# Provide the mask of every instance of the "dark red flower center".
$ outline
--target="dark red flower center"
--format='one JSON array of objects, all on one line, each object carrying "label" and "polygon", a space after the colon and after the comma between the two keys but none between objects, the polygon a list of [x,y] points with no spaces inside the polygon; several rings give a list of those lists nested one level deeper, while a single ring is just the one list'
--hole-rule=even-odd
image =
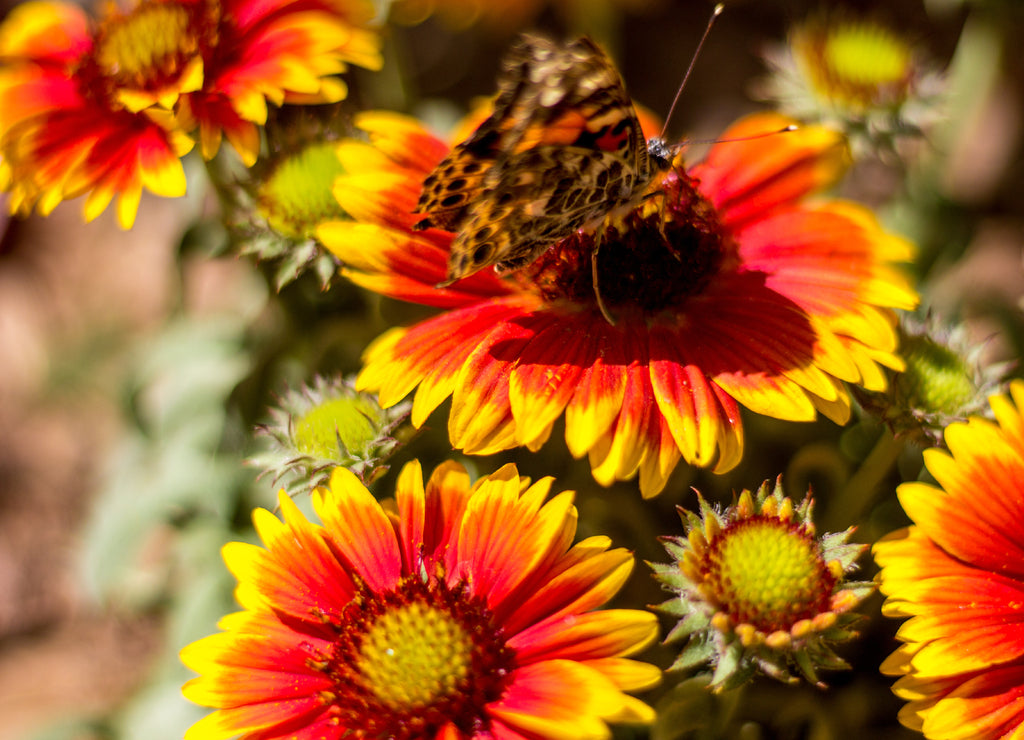
[{"label": "dark red flower center", "polygon": [[470,593],[465,583],[451,588],[440,580],[409,577],[396,590],[385,593],[365,591],[348,605],[338,621],[329,623],[336,633],[331,653],[310,658],[309,666],[330,676],[335,688],[320,695],[332,720],[347,731],[346,738],[408,740],[435,736],[448,723],[467,736],[476,736],[490,730],[486,706],[499,699],[510,685],[515,664],[513,650],[506,645],[500,628],[494,624],[483,599]]},{"label": "dark red flower center", "polygon": [[698,191],[694,180],[679,169],[667,175],[659,188],[650,192],[644,201],[624,215],[613,214],[594,233],[578,232],[555,245],[524,271],[548,301],[555,302],[561,299],[577,304],[597,305],[592,259],[597,259],[596,286],[605,305],[615,314],[639,313],[650,319],[665,311],[676,313],[689,297],[700,293],[715,274],[719,272],[733,248],[731,239],[722,225],[714,208]]}]

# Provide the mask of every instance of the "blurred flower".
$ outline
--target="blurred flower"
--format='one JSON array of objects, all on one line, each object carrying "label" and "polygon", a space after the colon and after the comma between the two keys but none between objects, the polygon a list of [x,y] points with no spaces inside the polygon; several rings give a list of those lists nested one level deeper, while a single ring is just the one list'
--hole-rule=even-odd
[{"label": "blurred flower", "polygon": [[367,484],[388,470],[385,462],[399,443],[390,435],[408,414],[408,404],[400,404],[384,411],[372,395],[355,391],[351,382],[340,378],[328,379],[317,376],[311,385],[286,392],[279,408],[269,409],[274,422],[260,427],[259,431],[271,439],[272,448],[249,459],[249,463],[272,475],[275,483],[283,476],[288,475],[293,479],[288,488],[289,492],[311,489],[328,483],[333,467],[345,467]]},{"label": "blurred flower", "polygon": [[[644,495],[659,493],[679,459],[725,472],[740,461],[743,446],[739,404],[779,419],[809,421],[820,411],[838,423],[847,421],[851,404],[843,380],[881,390],[887,381],[880,365],[899,368],[891,307],[913,308],[917,296],[891,263],[909,258],[910,244],[883,231],[867,209],[842,201],[807,202],[805,197],[833,182],[843,169],[847,155],[838,135],[816,128],[714,145],[704,162],[686,171],[674,168],[659,185],[664,194],[603,225],[597,271],[602,298],[618,322],[609,326],[595,300],[591,264],[596,238],[582,231],[556,244],[532,265],[504,278],[484,270],[441,290],[452,234],[438,230],[412,231],[422,180],[449,150],[414,121],[376,112],[356,119],[372,141],[345,141],[338,150],[348,174],[338,179],[335,195],[357,222],[327,222],[318,231],[321,241],[343,261],[343,273],[362,286],[392,296],[451,310],[410,328],[390,330],[369,348],[356,386],[379,391],[384,407],[396,403],[416,388],[411,421],[418,427],[450,394],[453,398],[448,430],[453,446],[473,454],[487,454],[519,445],[539,449],[564,411],[568,449],[576,457],[588,455],[595,476],[603,485],[638,474]],[[779,130],[787,121],[771,114],[746,119],[722,134],[727,140]]]},{"label": "blurred flower", "polygon": [[632,569],[632,556],[603,537],[592,537],[572,547],[577,515],[568,491],[544,503],[553,480],[544,479],[531,486],[510,464],[470,486],[466,471],[452,462],[438,467],[424,489],[419,463],[412,462],[398,476],[396,512],[388,513],[348,470],[335,470],[329,489],[317,489],[312,502],[324,526],[310,524],[286,495],[279,497],[283,523],[265,510],[257,510],[253,520],[266,547],[235,542],[224,547],[224,559],[240,583],[235,593],[244,610],[221,620],[222,631],[184,648],[181,660],[201,675],[184,685],[189,700],[219,709],[191,728],[185,738],[327,738],[362,737],[407,739],[518,737],[572,739],[608,737],[607,721],[650,721],[651,708],[622,692],[651,687],[661,677],[658,668],[623,657],[641,649],[657,636],[655,616],[638,610],[596,610],[619,589]]},{"label": "blurred flower", "polygon": [[652,565],[662,586],[676,595],[659,608],[680,620],[665,641],[687,637],[690,641],[670,670],[690,668],[709,663],[715,668],[711,688],[734,689],[759,672],[781,680],[793,680],[789,666],[795,666],[806,679],[819,684],[816,669],[841,669],[849,666],[830,649],[829,643],[845,641],[856,635],[849,626],[860,617],[849,612],[875,589],[869,582],[843,582],[844,575],[856,569],[855,561],[867,546],[845,543],[853,530],[817,537],[811,517],[812,505],[809,496],[795,510],[792,501],[784,496],[780,478],[772,490],[767,480],[753,496],[745,490],[735,505],[718,514],[700,496],[700,515],[679,509],[687,528],[686,536],[666,538],[666,547],[674,563]]},{"label": "blurred flower", "polygon": [[882,612],[890,617],[910,617],[896,635],[904,644],[883,663],[882,673],[900,676],[892,691],[909,702],[898,715],[901,723],[935,740],[991,740],[1019,736],[1024,729],[1024,634],[1019,616],[1024,594],[1024,382],[1017,380],[1010,385],[1010,396],[993,396],[990,400],[996,423],[976,417],[947,427],[945,437],[949,452],[937,449],[925,451],[925,464],[939,486],[918,482],[903,483],[898,490],[899,501],[914,524],[890,535],[875,545],[874,554],[881,569],[880,590],[888,597]]},{"label": "blurred flower", "polygon": [[793,28],[786,44],[768,50],[764,56],[773,73],[761,83],[758,93],[763,98],[777,103],[781,111],[802,120],[838,126],[850,137],[855,147],[891,150],[897,137],[920,134],[922,128],[937,117],[937,105],[942,85],[939,76],[927,70],[917,49],[908,40],[875,20],[851,17],[846,10],[822,13]]},{"label": "blurred flower", "polygon": [[84,218],[93,219],[118,195],[118,222],[125,228],[132,226],[143,186],[160,196],[184,195],[186,184],[180,157],[194,145],[187,133],[198,126],[204,157],[216,154],[223,131],[247,164],[253,164],[259,151],[258,125],[266,120],[267,102],[331,102],[345,96],[344,83],[330,78],[349,62],[379,68],[375,34],[362,26],[374,17],[370,0],[270,0],[144,0],[123,11],[111,5],[107,14],[93,25],[75,4],[43,0],[20,5],[0,27],[0,144],[0,188],[12,190],[11,209],[24,214],[35,208],[47,215],[59,202],[87,194]]},{"label": "blurred flower", "polygon": [[887,391],[873,392],[857,389],[854,394],[864,409],[887,424],[896,438],[906,438],[923,446],[936,446],[942,444],[942,432],[950,423],[966,420],[969,415],[985,414],[988,407],[986,398],[1000,389],[1002,379],[1011,367],[1010,363],[984,363],[981,358],[986,346],[970,341],[965,325],[952,325],[930,316],[923,321],[904,315],[899,326],[901,355],[907,365],[901,373],[893,373]]},{"label": "blurred flower", "polygon": [[[84,207],[86,221],[97,217],[117,195],[118,222],[126,229],[133,223],[143,187],[165,197],[183,196],[187,181],[179,158],[192,148],[192,141],[175,124],[165,107],[131,108],[145,96],[135,87],[119,97],[118,83],[124,76],[136,81],[153,80],[153,96],[173,100],[180,91],[194,84],[194,71],[167,69],[163,75],[143,68],[136,48],[125,40],[127,17],[115,13],[108,26],[92,33],[85,13],[75,5],[43,1],[26,3],[15,8],[0,27],[0,58],[5,63],[0,72],[0,188],[11,191],[10,211],[25,214],[35,208],[47,215],[62,201],[88,194]],[[139,14],[147,29],[155,22],[168,35],[183,32],[187,13],[182,6],[160,3],[146,7],[153,12]],[[154,66],[169,61],[172,67],[181,59],[169,50],[163,55],[152,54]],[[125,74],[117,74],[118,63],[112,58],[120,48]],[[197,43],[192,34],[183,34],[177,41],[190,45]]]}]

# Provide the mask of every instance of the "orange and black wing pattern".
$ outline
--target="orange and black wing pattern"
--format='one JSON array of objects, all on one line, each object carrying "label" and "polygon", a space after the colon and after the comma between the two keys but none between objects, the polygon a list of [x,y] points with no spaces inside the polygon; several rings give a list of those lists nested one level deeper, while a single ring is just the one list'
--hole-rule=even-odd
[{"label": "orange and black wing pattern", "polygon": [[588,37],[561,46],[541,37],[525,36],[505,57],[493,113],[426,178],[416,212],[424,215],[417,228],[435,227],[454,232],[446,285],[490,265],[509,270],[528,264],[554,243],[632,199],[636,191],[649,182],[651,176],[646,144],[636,114],[618,73],[608,56]]}]

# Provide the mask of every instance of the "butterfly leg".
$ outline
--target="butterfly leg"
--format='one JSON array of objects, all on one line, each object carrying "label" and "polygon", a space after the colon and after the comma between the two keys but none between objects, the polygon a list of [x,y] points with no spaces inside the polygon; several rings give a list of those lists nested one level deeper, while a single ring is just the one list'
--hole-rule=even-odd
[{"label": "butterfly leg", "polygon": [[600,291],[598,269],[598,255],[601,244],[603,240],[603,230],[599,229],[594,236],[594,246],[591,257],[592,284],[597,304],[602,314],[610,326],[615,326],[616,320],[604,302]]}]

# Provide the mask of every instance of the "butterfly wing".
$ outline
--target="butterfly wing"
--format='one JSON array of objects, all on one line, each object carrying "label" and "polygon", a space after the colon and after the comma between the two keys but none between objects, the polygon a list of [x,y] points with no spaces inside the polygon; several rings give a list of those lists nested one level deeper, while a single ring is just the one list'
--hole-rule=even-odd
[{"label": "butterfly wing", "polygon": [[467,217],[470,205],[485,189],[485,180],[493,180],[503,161],[522,139],[523,133],[535,121],[533,97],[528,82],[531,75],[527,72],[536,56],[547,54],[542,49],[555,46],[544,39],[526,36],[511,48],[504,58],[491,114],[465,141],[457,145],[425,180],[415,212],[426,214],[414,228],[435,227],[458,232]]},{"label": "butterfly wing", "polygon": [[649,180],[646,146],[635,112],[611,59],[587,37],[563,46],[539,37],[525,36],[506,56],[494,113],[426,179],[417,211],[425,214],[418,227],[437,226],[457,233],[451,248],[447,284],[495,263],[510,268],[528,264],[550,245],[630,199],[640,180]]},{"label": "butterfly wing", "polygon": [[446,285],[490,265],[497,265],[503,270],[512,270],[529,264],[554,243],[581,228],[604,218],[614,204],[622,202],[622,195],[632,178],[617,155],[574,147],[537,147],[510,158],[507,170],[517,172],[516,178],[506,178],[473,204],[452,244]]}]

